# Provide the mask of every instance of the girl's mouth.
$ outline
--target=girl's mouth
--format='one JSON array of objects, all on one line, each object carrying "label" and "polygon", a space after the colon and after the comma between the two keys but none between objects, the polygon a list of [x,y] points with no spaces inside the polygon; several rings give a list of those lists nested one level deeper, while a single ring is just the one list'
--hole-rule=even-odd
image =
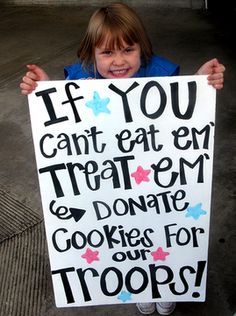
[{"label": "girl's mouth", "polygon": [[130,68],[126,68],[124,69],[110,70],[110,74],[111,73],[113,77],[120,78],[124,77],[125,76],[129,73]]}]

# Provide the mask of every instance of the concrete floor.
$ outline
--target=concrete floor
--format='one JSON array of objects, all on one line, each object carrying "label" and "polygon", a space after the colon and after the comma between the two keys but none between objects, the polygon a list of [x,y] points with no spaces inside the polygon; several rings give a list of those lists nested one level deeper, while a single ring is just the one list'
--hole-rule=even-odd
[{"label": "concrete floor", "polygon": [[[38,63],[49,73],[52,79],[63,79],[63,66],[75,62],[77,47],[93,7],[2,7],[0,11],[0,155],[1,162],[0,176],[0,316],[54,316],[93,315],[98,316],[139,315],[135,305],[107,306],[57,309],[54,304],[42,213],[27,102],[27,98],[20,95],[19,84],[27,63]],[[178,9],[167,9],[150,6],[137,8],[146,25],[156,52],[181,65],[182,74],[193,74],[203,62],[213,57],[219,58],[226,66],[225,88],[217,94],[217,108],[212,210],[207,291],[207,299],[205,303],[179,303],[173,315],[206,315],[229,316],[236,315],[236,271],[235,186],[235,153],[236,53],[233,43],[235,39],[235,11],[227,12],[222,15],[207,13],[202,10]]]}]

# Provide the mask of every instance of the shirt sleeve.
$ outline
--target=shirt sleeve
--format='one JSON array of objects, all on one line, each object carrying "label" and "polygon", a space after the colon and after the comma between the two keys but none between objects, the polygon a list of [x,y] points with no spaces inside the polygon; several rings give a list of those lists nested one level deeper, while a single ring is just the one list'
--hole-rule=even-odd
[{"label": "shirt sleeve", "polygon": [[178,76],[179,74],[180,69],[179,65],[176,64],[164,58],[154,55],[151,59],[151,60],[147,67],[147,71],[146,75],[149,76]]},{"label": "shirt sleeve", "polygon": [[86,78],[92,77],[92,78],[94,77],[94,73],[92,71],[83,69],[80,63],[75,63],[77,64],[74,64],[64,67],[64,75],[66,80],[87,79]]}]

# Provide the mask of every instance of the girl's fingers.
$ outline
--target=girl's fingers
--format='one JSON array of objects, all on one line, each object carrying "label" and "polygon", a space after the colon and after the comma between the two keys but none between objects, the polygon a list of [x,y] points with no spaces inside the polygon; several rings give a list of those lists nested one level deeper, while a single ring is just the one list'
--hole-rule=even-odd
[{"label": "girl's fingers", "polygon": [[213,86],[216,89],[221,89],[223,88],[224,80],[224,76],[222,71],[218,72],[215,72],[212,74],[208,76],[208,84]]},{"label": "girl's fingers", "polygon": [[37,83],[26,77],[25,78],[24,76],[23,81],[20,85],[22,95],[23,94],[28,94],[32,92],[37,87]]},{"label": "girl's fingers", "polygon": [[224,88],[223,87],[223,84],[217,84],[212,86],[214,87],[214,88],[219,90],[220,89]]},{"label": "girl's fingers", "polygon": [[35,88],[37,87],[37,85],[36,81],[28,77],[29,76],[24,76],[22,80],[23,80],[23,84],[24,83]]},{"label": "girl's fingers", "polygon": [[27,65],[28,70],[26,74],[22,79],[22,81],[20,85],[21,91],[22,94],[25,95],[30,94],[37,86],[37,81],[45,80],[49,80],[48,76],[47,75],[41,68],[37,66],[32,64],[33,65]]},{"label": "girl's fingers", "polygon": [[223,78],[221,79],[208,81],[208,84],[213,86],[214,88],[219,89],[223,88],[224,81]]},{"label": "girl's fingers", "polygon": [[27,95],[31,93],[30,91],[26,90],[21,90],[21,94],[23,95]]},{"label": "girl's fingers", "polygon": [[30,78],[31,79],[37,81],[35,80],[39,80],[38,76],[36,75],[37,74],[31,71],[29,71],[26,73],[26,77]]},{"label": "girl's fingers", "polygon": [[214,84],[215,83],[220,82],[218,83],[223,83],[224,79],[224,77],[222,73],[215,73],[213,74],[208,76],[208,80],[209,82]]},{"label": "girl's fingers", "polygon": [[216,67],[214,71],[216,72],[214,73],[222,73],[222,75],[224,71],[225,73],[225,69],[224,65],[220,64],[222,65],[220,65],[217,67]]},{"label": "girl's fingers", "polygon": [[217,72],[216,74],[216,72],[208,76],[208,80],[214,80],[223,79],[224,76],[222,72]]}]

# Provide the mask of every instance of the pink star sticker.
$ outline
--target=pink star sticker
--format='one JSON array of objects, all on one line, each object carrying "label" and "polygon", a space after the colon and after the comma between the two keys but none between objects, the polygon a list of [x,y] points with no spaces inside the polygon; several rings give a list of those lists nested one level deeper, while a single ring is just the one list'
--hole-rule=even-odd
[{"label": "pink star sticker", "polygon": [[153,260],[155,261],[159,260],[164,261],[166,260],[166,256],[170,255],[169,254],[169,252],[164,252],[162,248],[163,247],[159,247],[155,252],[151,252],[152,257],[153,255]]},{"label": "pink star sticker", "polygon": [[99,261],[98,254],[100,253],[97,251],[93,251],[90,249],[88,247],[86,251],[81,257],[87,260],[87,264],[88,262],[89,264],[93,262],[94,261]]},{"label": "pink star sticker", "polygon": [[139,184],[143,181],[145,182],[149,182],[151,180],[148,177],[149,173],[150,175],[151,170],[146,170],[144,169],[140,166],[138,166],[137,170],[133,173],[130,175],[135,178],[136,183]]}]

